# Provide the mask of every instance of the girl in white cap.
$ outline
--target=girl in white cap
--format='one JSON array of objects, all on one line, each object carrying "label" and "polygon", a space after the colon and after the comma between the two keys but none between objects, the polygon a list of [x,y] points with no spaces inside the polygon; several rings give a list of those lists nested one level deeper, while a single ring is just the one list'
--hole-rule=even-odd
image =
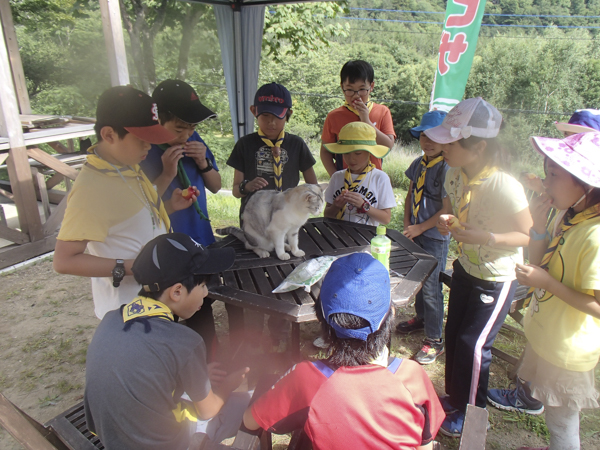
[{"label": "girl in white cap", "polygon": [[529,240],[528,231],[532,223],[527,201],[521,184],[503,170],[502,148],[495,139],[499,133],[502,117],[496,108],[479,97],[462,101],[450,111],[439,126],[423,131],[432,141],[442,144],[443,158],[450,167],[445,178],[444,187],[450,199],[454,216],[442,215],[438,222],[438,230],[443,234],[451,233],[459,245],[459,258],[454,261],[445,334],[446,346],[445,389],[448,397],[442,399],[448,414],[440,430],[445,435],[458,438],[462,433],[467,403],[485,408],[493,342],[508,313],[516,288],[515,265],[523,262],[521,247],[528,245]]},{"label": "girl in white cap", "polygon": [[[520,379],[529,382],[532,396],[545,406],[546,423],[550,432],[550,450],[574,450],[580,448],[579,429],[579,410],[586,408],[598,408],[598,395],[594,386],[594,369],[600,357],[600,132],[574,134],[562,140],[542,137],[531,137],[533,147],[545,157],[544,164],[546,175],[544,182],[546,192],[532,201],[531,208],[534,224],[531,230],[531,240],[529,248],[530,264],[517,266],[516,273],[519,283],[532,287],[527,298],[528,308],[523,321],[528,342],[518,374]],[[492,388],[488,395],[500,409],[516,409],[510,400],[520,396],[518,392]],[[546,217],[551,206],[560,211],[546,231]],[[532,447],[521,447],[526,450]]]}]

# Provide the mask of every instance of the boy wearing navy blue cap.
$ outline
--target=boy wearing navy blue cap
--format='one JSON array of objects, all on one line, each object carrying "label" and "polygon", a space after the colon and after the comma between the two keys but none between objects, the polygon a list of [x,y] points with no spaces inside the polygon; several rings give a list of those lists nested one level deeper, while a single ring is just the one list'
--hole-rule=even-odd
[{"label": "boy wearing navy blue cap", "polygon": [[445,269],[449,245],[449,236],[442,236],[436,228],[437,219],[445,210],[450,211],[450,203],[443,186],[446,172],[448,168],[441,153],[443,146],[430,140],[423,131],[441,124],[446,113],[442,111],[434,110],[423,115],[420,125],[410,130],[411,135],[418,140],[424,154],[414,160],[404,174],[411,180],[405,203],[404,218],[404,234],[437,259],[438,264],[416,297],[415,304],[416,316],[407,321],[399,323],[396,329],[400,334],[409,334],[422,328],[426,332],[422,348],[413,358],[421,364],[431,364],[444,352],[444,343],[442,337],[444,309],[442,284],[439,280],[439,272]]},{"label": "boy wearing navy blue cap", "polygon": [[208,292],[207,287],[211,274],[217,274],[228,269],[234,263],[235,253],[231,248],[208,249],[181,232],[162,235],[148,242],[133,263],[132,271],[141,288],[138,295],[119,309],[108,312],[101,321],[88,348],[86,364],[86,387],[84,399],[85,413],[89,429],[98,435],[106,449],[154,449],[185,450],[189,448],[192,434],[197,431],[205,432],[215,443],[234,435],[241,424],[243,413],[250,399],[249,392],[233,392],[241,383],[250,369],[244,368],[227,374],[214,363],[207,364],[205,344],[199,335],[174,321],[174,315],[187,319],[200,308]]},{"label": "boy wearing navy blue cap", "polygon": [[[300,137],[284,131],[285,125],[292,114],[292,96],[285,87],[274,82],[260,87],[255,94],[254,103],[250,108],[257,121],[258,132],[241,137],[235,145],[227,164],[235,169],[232,190],[234,198],[241,198],[240,217],[249,198],[254,192],[265,189],[282,191],[297,186],[300,180],[300,171],[306,183],[317,184],[317,178],[313,168],[315,160],[305,142]],[[274,345],[278,345],[283,336],[281,331],[286,321],[270,319],[269,323]],[[229,306],[228,311],[230,322],[230,329],[238,329],[242,327],[241,311],[233,312],[239,309]]]},{"label": "boy wearing navy blue cap", "polygon": [[315,311],[325,333],[331,336],[330,355],[326,360],[304,361],[296,365],[265,394],[247,409],[244,415],[244,425],[251,430],[261,428],[276,433],[285,433],[302,428],[310,439],[314,449],[385,448],[406,448],[429,449],[445,416],[432,384],[424,370],[415,362],[390,356],[387,345],[391,335],[394,311],[391,304],[389,274],[383,265],[367,253],[356,253],[338,259],[332,265],[323,281],[319,299],[315,304]]}]

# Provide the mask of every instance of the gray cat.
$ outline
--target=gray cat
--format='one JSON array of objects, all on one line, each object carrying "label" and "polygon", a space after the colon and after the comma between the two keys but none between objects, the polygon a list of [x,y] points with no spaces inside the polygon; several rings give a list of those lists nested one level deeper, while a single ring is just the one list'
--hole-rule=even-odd
[{"label": "gray cat", "polygon": [[305,252],[298,248],[298,232],[300,228],[308,219],[310,215],[320,215],[324,206],[323,189],[320,185],[304,184],[281,192],[269,190],[255,192],[248,201],[242,214],[243,228],[231,227],[215,230],[220,235],[232,234],[245,243],[246,248],[255,252],[260,258],[267,258],[274,249],[278,258],[282,260],[288,260],[291,256],[285,251],[290,251],[296,257],[304,256]]}]

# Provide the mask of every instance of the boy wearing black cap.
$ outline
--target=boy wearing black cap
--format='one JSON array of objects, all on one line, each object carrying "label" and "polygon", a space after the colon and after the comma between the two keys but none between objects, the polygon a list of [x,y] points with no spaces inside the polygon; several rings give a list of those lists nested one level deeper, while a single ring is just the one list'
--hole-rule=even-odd
[{"label": "boy wearing black cap", "polygon": [[313,167],[316,162],[305,142],[300,137],[284,131],[285,125],[292,114],[292,102],[291,95],[285,87],[276,83],[262,85],[255,94],[254,104],[249,108],[257,120],[258,132],[244,136],[238,140],[226,164],[235,169],[232,192],[234,196],[241,199],[240,215],[250,195],[258,190],[267,189],[282,191],[297,186],[300,180],[298,172],[302,172],[305,183],[317,184],[317,179]]},{"label": "boy wearing black cap", "polygon": [[[215,443],[234,435],[241,424],[243,412],[251,397],[247,392],[232,393],[241,383],[250,369],[246,368],[227,374],[218,368],[217,364],[206,364],[206,350],[201,337],[186,327],[174,322],[174,314],[186,319],[200,308],[207,293],[207,283],[211,274],[222,272],[233,264],[236,255],[232,249],[207,249],[182,232],[159,236],[148,243],[136,258],[132,268],[136,280],[142,287],[138,296],[119,309],[107,313],[98,327],[88,349],[86,367],[85,414],[90,431],[97,433],[106,448],[131,449],[188,449],[192,433],[199,431],[205,432]],[[190,400],[181,399],[184,392]]]},{"label": "boy wearing black cap", "polygon": [[215,118],[216,114],[202,104],[193,88],[188,84],[179,80],[165,80],[158,85],[151,96],[157,104],[160,123],[176,136],[165,144],[153,144],[147,157],[140,165],[150,180],[155,184],[160,195],[165,199],[170,198],[175,189],[186,189],[193,185],[199,192],[192,207],[175,212],[169,216],[173,231],[187,234],[202,245],[211,245],[215,240],[208,217],[205,187],[214,194],[221,189],[221,179],[214,156],[195,129],[198,124],[206,119]]},{"label": "boy wearing black cap", "polygon": [[383,448],[407,448],[429,449],[445,415],[432,384],[424,370],[416,362],[390,356],[387,348],[393,325],[393,308],[391,304],[389,274],[383,265],[367,253],[357,253],[337,259],[331,266],[323,281],[319,299],[315,304],[315,312],[324,332],[331,336],[330,355],[326,360],[305,361],[296,365],[267,392],[248,408],[244,414],[244,425],[251,430],[261,428],[276,433],[286,433],[302,428],[310,439],[314,449]]},{"label": "boy wearing black cap", "polygon": [[88,149],[88,157],[69,194],[64,219],[57,240],[54,258],[54,269],[60,273],[91,277],[96,316],[101,319],[107,311],[114,310],[135,296],[141,286],[132,278],[131,266],[143,245],[159,234],[167,232],[170,228],[169,212],[189,207],[193,201],[184,199],[181,195],[181,190],[175,191],[169,200],[163,203],[149,180],[140,169],[139,164],[146,157],[152,143],[162,143],[173,139],[173,135],[159,124],[157,106],[148,95],[129,86],[112,87],[103,93],[98,100],[95,129],[98,143]]}]

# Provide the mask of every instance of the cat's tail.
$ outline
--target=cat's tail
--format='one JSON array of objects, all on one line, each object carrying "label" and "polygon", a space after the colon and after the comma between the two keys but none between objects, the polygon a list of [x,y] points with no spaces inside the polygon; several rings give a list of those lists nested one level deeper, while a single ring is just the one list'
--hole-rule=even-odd
[{"label": "cat's tail", "polygon": [[220,235],[232,235],[234,236],[244,243],[248,243],[248,240],[243,230],[237,227],[230,226],[230,227],[223,228],[219,229],[216,229],[215,232]]}]

